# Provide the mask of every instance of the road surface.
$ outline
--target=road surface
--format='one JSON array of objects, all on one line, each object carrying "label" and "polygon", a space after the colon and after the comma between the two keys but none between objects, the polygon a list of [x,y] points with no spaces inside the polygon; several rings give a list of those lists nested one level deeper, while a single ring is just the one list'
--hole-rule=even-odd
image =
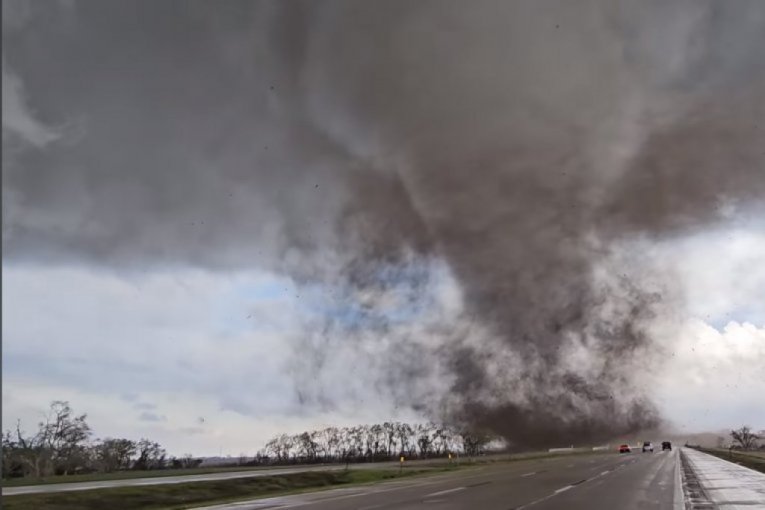
[{"label": "road surface", "polygon": [[490,510],[551,509],[584,510],[679,509],[683,507],[678,451],[669,452],[590,455],[552,458],[493,464],[436,476],[360,487],[355,487],[229,504],[203,507],[208,510],[252,510],[299,507],[306,510],[380,510],[397,509]]}]

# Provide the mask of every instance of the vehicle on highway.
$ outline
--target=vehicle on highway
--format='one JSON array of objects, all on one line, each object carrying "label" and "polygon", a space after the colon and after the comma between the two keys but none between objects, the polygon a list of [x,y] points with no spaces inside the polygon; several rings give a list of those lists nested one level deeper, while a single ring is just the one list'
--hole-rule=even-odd
[{"label": "vehicle on highway", "polygon": [[669,450],[670,452],[672,448],[671,444],[672,443],[668,441],[664,441],[663,443],[662,441],[662,451]]},{"label": "vehicle on highway", "polygon": [[643,444],[642,448],[642,452],[649,452],[653,453],[654,452],[654,448],[653,444],[649,441],[645,441]]},{"label": "vehicle on highway", "polygon": [[619,448],[619,453],[631,453],[631,449],[629,445],[625,444],[621,444]]}]

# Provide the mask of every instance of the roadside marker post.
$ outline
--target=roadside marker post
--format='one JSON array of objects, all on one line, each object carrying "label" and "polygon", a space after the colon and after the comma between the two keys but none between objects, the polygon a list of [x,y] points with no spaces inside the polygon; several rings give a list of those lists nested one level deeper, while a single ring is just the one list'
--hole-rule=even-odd
[{"label": "roadside marker post", "polygon": [[400,473],[402,472],[405,459],[405,457],[404,456],[400,456]]}]

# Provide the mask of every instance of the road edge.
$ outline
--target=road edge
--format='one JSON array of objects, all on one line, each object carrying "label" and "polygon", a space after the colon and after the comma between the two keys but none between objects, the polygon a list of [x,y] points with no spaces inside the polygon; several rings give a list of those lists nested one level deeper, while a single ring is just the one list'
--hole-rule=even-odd
[{"label": "road edge", "polygon": [[685,510],[709,510],[719,508],[708,496],[702,484],[693,468],[692,463],[684,453],[682,447],[679,451],[682,480],[682,488]]},{"label": "road edge", "polygon": [[680,449],[678,449],[676,454],[677,458],[675,463],[674,476],[674,493],[673,504],[674,510],[685,510],[684,489],[684,482],[681,471],[681,456]]}]

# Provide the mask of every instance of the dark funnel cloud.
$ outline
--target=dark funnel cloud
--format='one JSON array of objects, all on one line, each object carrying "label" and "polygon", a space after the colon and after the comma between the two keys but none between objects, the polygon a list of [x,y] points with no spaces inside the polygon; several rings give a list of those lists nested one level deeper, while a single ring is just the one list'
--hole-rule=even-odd
[{"label": "dark funnel cloud", "polygon": [[[467,426],[484,428],[526,446],[600,439],[658,426],[661,421],[641,373],[642,361],[660,351],[651,329],[676,303],[671,280],[653,286],[629,244],[686,234],[733,216],[751,214],[765,197],[765,5],[760,1],[702,2],[521,1],[517,2],[117,2],[97,0],[61,4],[4,2],[3,80],[22,84],[28,114],[58,134],[35,143],[5,126],[22,124],[4,114],[4,239],[8,262],[95,264],[112,268],[200,266],[221,271],[255,267],[286,273],[305,285],[329,285],[338,290],[331,299],[360,305],[352,320],[332,314],[296,341],[296,377],[302,399],[333,405],[320,382],[334,352],[352,352],[349,363],[375,374],[374,385],[403,403]],[[394,292],[411,308],[430,306],[423,297],[446,273],[457,283],[460,306],[420,329],[402,329],[383,305]]]}]

